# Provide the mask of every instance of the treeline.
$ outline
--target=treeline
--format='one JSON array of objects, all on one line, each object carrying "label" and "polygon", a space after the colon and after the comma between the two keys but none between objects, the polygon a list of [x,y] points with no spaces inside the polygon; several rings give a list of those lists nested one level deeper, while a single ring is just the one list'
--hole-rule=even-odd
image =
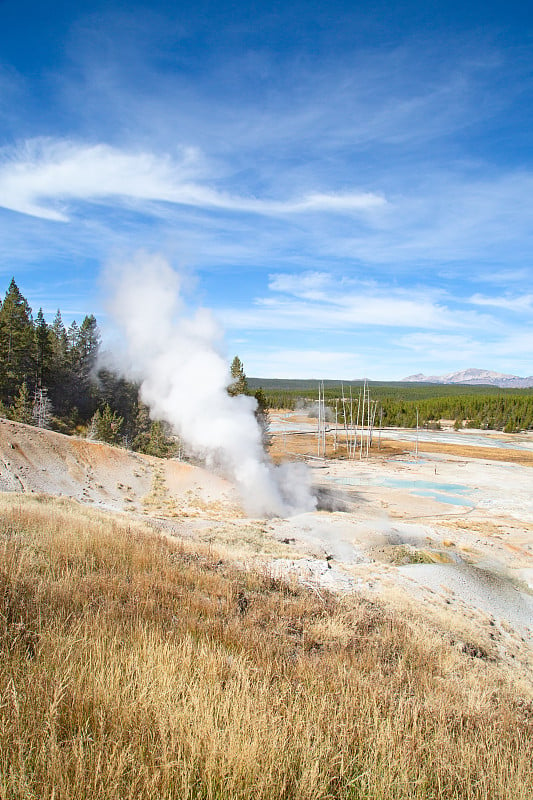
[{"label": "treeline", "polygon": [[75,320],[66,329],[59,309],[51,325],[46,322],[41,308],[33,319],[32,310],[13,279],[0,306],[0,415],[17,421],[49,428],[68,434],[77,433],[110,443],[122,444],[153,455],[168,456],[176,451],[178,444],[165,424],[150,419],[148,409],[139,399],[138,386],[107,370],[97,368],[101,337],[94,314],[86,316],[79,326]]},{"label": "treeline", "polygon": [[[418,410],[419,425],[435,426],[440,419],[454,420],[457,427],[467,427],[515,432],[533,429],[533,389],[514,390],[483,386],[468,387],[453,385],[417,385],[370,383],[369,388],[372,400],[378,403],[380,409],[376,419],[382,418],[384,426],[416,427]],[[266,408],[288,409],[293,410],[318,400],[318,382],[306,391],[292,388],[284,388],[282,380],[273,386],[273,382],[263,381]],[[342,390],[347,401],[351,396],[355,409],[362,392],[362,383],[348,383],[328,382],[325,386],[325,401],[334,413],[336,401],[341,397]],[[342,421],[342,404],[338,402],[339,421]],[[254,379],[248,379],[253,385]]]},{"label": "treeline", "polygon": [[509,433],[533,429],[533,394],[509,394],[495,396],[487,395],[472,395],[468,394],[449,397],[443,397],[420,401],[402,401],[386,400],[382,401],[383,413],[383,426],[416,427],[418,410],[419,425],[432,425],[441,419],[454,420],[457,428],[465,426],[471,428],[501,430]]},{"label": "treeline", "polygon": [[269,397],[318,398],[318,385],[324,383],[324,393],[326,398],[332,399],[340,397],[343,391],[346,398],[351,395],[356,399],[366,383],[372,397],[381,401],[385,399],[400,400],[422,400],[446,396],[477,395],[485,395],[498,396],[508,394],[522,394],[533,396],[533,388],[526,389],[502,388],[490,385],[436,384],[398,381],[394,382],[370,381],[345,381],[333,380],[321,381],[282,379],[270,379],[248,378],[248,383],[252,389],[260,386]]}]

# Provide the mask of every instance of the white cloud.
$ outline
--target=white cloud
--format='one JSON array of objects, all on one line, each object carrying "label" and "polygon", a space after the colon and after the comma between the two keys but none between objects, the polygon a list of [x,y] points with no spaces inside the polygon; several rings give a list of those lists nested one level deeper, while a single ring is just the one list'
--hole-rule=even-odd
[{"label": "white cloud", "polygon": [[322,296],[323,291],[331,288],[332,280],[332,276],[326,272],[313,271],[299,274],[285,273],[273,274],[269,276],[269,280],[268,287],[270,291],[281,292],[295,295],[301,297],[309,297]]},{"label": "white cloud", "polygon": [[270,288],[283,294],[256,298],[254,306],[246,310],[224,309],[219,312],[226,326],[251,330],[277,330],[306,331],[321,330],[352,331],[376,327],[437,330],[461,330],[474,329],[490,323],[493,328],[497,327],[492,319],[475,311],[452,308],[444,302],[444,295],[424,289],[406,289],[387,286],[381,287],[350,281],[335,283],[332,277],[328,282],[320,272],[300,276],[288,274],[277,276],[270,282]]},{"label": "white cloud", "polygon": [[533,312],[533,294],[518,295],[513,297],[509,296],[485,296],[478,294],[473,295],[469,300],[471,304],[479,306],[490,307],[521,313],[529,313]]},{"label": "white cloud", "polygon": [[316,272],[306,272],[299,274],[286,273],[270,277],[269,290],[288,296],[292,299],[277,296],[260,299],[256,302],[271,309],[307,309],[311,318],[323,314],[328,318],[349,323],[353,326],[364,325],[398,326],[407,328],[466,329],[475,327],[488,321],[489,317],[474,310],[457,309],[457,299],[446,294],[443,290],[422,286],[405,287],[373,280],[360,280],[346,276],[336,278],[331,274]]},{"label": "white cloud", "polygon": [[367,192],[329,193],[311,193],[292,200],[277,201],[240,196],[213,189],[203,182],[208,177],[200,172],[197,152],[190,148],[184,150],[179,160],[146,152],[125,152],[104,144],[82,145],[67,141],[40,139],[29,141],[15,152],[3,149],[3,162],[0,168],[0,205],[11,210],[54,221],[68,221],[68,201],[118,202],[121,198],[137,201],[162,202],[202,208],[270,215],[296,214],[311,211],[349,213],[369,211],[384,204],[383,197]]},{"label": "white cloud", "polygon": [[[40,75],[38,84],[0,69],[0,114],[4,113],[3,143],[29,132],[56,131],[57,138],[31,139],[21,146],[0,149],[0,205],[20,213],[1,212],[0,258],[6,269],[39,273],[51,288],[56,273],[93,274],[110,253],[129,253],[139,248],[162,251],[173,263],[198,268],[209,275],[202,301],[219,307],[237,337],[253,340],[259,353],[269,339],[262,331],[277,332],[291,347],[297,372],[307,344],[322,371],[349,340],[368,349],[379,342],[382,374],[421,371],[406,362],[429,353],[437,359],[428,371],[453,371],[455,363],[436,368],[443,355],[482,354],[490,337],[492,355],[512,363],[513,345],[524,361],[532,339],[518,327],[531,311],[531,203],[533,175],[527,153],[527,126],[516,130],[518,146],[514,146],[512,126],[523,119],[523,97],[531,87],[529,64],[484,37],[434,41],[424,34],[395,46],[357,46],[303,59],[299,53],[234,48],[218,35],[199,64],[174,44],[189,36],[176,21],[146,13],[140,22],[129,15],[82,17],[69,33],[60,70]],[[347,374],[373,374],[357,362]],[[270,272],[269,293],[259,288]],[[69,131],[79,131],[79,141],[68,140]],[[500,137],[503,124],[511,138]],[[330,271],[344,276],[332,281]]]},{"label": "white cloud", "polygon": [[[286,359],[281,351],[268,351],[268,357],[250,354],[253,363],[257,363],[256,374],[291,377],[362,377],[397,379],[416,372],[438,374],[472,366],[485,366],[490,353],[490,367],[502,372],[531,373],[532,332],[513,320],[506,322],[497,315],[489,316],[468,300],[438,290],[419,287],[411,289],[354,280],[344,277],[336,281],[325,273],[309,272],[300,274],[286,273],[271,275],[269,284],[270,294],[257,299],[253,309],[244,311],[225,309],[221,315],[226,326],[252,331],[268,331],[270,336],[289,345]],[[352,344],[352,350],[340,351],[336,348],[339,342]],[[310,356],[300,345],[308,341]]]},{"label": "white cloud", "polygon": [[505,336],[503,336],[491,345],[491,353],[502,361],[506,359],[510,362],[519,360],[523,365],[522,370],[522,374],[533,375],[533,326],[526,327],[528,328],[521,327],[517,330],[508,330]]},{"label": "white cloud", "polygon": [[278,211],[282,213],[313,211],[327,211],[345,213],[352,211],[365,211],[384,206],[387,202],[380,194],[367,192],[365,193],[339,193],[335,194],[319,193],[310,193],[295,201],[282,203],[260,203],[265,210],[269,208],[274,212]]},{"label": "white cloud", "polygon": [[409,270],[425,264],[462,262],[469,265],[468,273],[483,277],[488,264],[506,265],[507,271],[529,260],[533,238],[531,226],[530,199],[533,193],[533,172],[527,170],[515,171],[496,171],[486,168],[483,177],[476,171],[452,164],[447,170],[430,169],[406,175],[397,171],[392,177],[396,185],[387,191],[387,203],[372,217],[373,227],[356,229],[326,243],[337,257],[355,259],[374,265],[404,265]]},{"label": "white cloud", "polygon": [[430,348],[442,348],[448,350],[464,350],[476,344],[471,337],[459,334],[438,333],[426,332],[424,333],[413,333],[401,336],[397,341],[403,346],[417,350],[422,350]]}]

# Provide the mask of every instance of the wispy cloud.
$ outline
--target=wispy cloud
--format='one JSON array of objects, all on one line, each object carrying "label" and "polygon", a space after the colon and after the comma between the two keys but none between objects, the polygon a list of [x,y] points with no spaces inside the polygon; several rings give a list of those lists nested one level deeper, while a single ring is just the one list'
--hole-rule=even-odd
[{"label": "wispy cloud", "polygon": [[368,263],[381,264],[389,263],[419,265],[434,263],[470,262],[472,270],[478,270],[478,264],[503,263],[507,265],[522,265],[533,244],[533,233],[530,223],[529,199],[533,192],[533,172],[523,171],[496,174],[482,178],[476,175],[461,174],[457,168],[446,173],[437,171],[427,173],[422,180],[415,178],[404,184],[403,193],[391,192],[373,231],[360,230],[352,236],[346,235],[337,245],[337,253],[345,257],[352,256]]},{"label": "wispy cloud", "polygon": [[473,295],[469,300],[472,305],[485,307],[489,307],[507,310],[512,312],[529,314],[533,312],[533,293],[513,296],[486,296],[478,294]]},{"label": "wispy cloud", "polygon": [[489,322],[494,326],[494,320],[471,309],[451,308],[442,292],[438,292],[425,288],[407,289],[376,285],[348,279],[335,280],[320,272],[300,275],[287,274],[271,276],[269,287],[271,294],[256,299],[252,308],[245,310],[224,309],[220,313],[226,325],[254,330],[282,329],[289,330],[322,330],[353,331],[368,327],[402,328],[436,330],[465,330],[479,327]]},{"label": "wispy cloud", "polygon": [[299,274],[287,273],[273,274],[269,276],[268,288],[270,291],[291,294],[298,297],[309,299],[323,299],[325,295],[332,289],[332,275],[326,272],[308,271]]},{"label": "wispy cloud", "polygon": [[4,150],[0,173],[0,205],[8,209],[54,221],[68,221],[68,201],[83,201],[111,203],[121,200],[154,201],[202,208],[252,213],[280,215],[311,211],[346,213],[360,212],[384,205],[384,199],[376,194],[365,192],[324,193],[314,192],[295,199],[283,200],[267,200],[229,194],[212,188],[199,180],[196,150],[186,149],[179,160],[144,152],[130,153],[102,144],[91,146],[78,145],[68,141],[35,140],[28,142],[14,153]]},{"label": "wispy cloud", "polygon": [[[194,139],[212,154],[228,155],[249,165],[252,153],[265,153],[284,161],[295,154],[302,160],[312,158],[312,169],[320,171],[326,154],[328,172],[341,168],[346,155],[361,151],[374,160],[370,147],[408,148],[443,139],[494,115],[513,95],[508,85],[506,95],[493,90],[479,101],[480,90],[511,70],[517,72],[516,59],[503,62],[501,52],[484,38],[472,37],[466,42],[459,37],[438,43],[423,35],[384,47],[377,47],[353,31],[357,42],[342,48],[328,47],[318,54],[316,35],[310,52],[258,45],[257,22],[232,28],[240,34],[231,42],[227,25],[210,38],[210,47],[194,50],[194,38],[198,31],[183,24],[184,15],[171,19],[148,13],[141,24],[129,15],[107,15],[105,27],[100,15],[83,20],[72,30],[67,53],[75,68],[57,78],[72,114],[76,107],[80,118],[98,119],[112,130],[135,129],[136,135],[157,142],[177,132],[183,141]],[[283,25],[284,11],[277,12],[278,25]],[[81,88],[86,104],[76,103]],[[265,25],[272,29],[272,16]]]},{"label": "wispy cloud", "polygon": [[486,342],[482,341],[471,335],[443,333],[428,331],[423,333],[415,332],[400,336],[396,344],[405,354],[409,353],[414,363],[422,365],[443,364],[451,365],[450,372],[468,364],[475,364],[481,366],[486,363],[487,357]]},{"label": "wispy cloud", "polygon": [[[457,369],[477,365],[524,374],[528,372],[527,359],[531,351],[532,335],[513,318],[502,319],[498,304],[471,302],[472,298],[421,285],[409,289],[369,280],[359,281],[346,275],[335,279],[327,273],[313,271],[300,273],[278,273],[270,276],[267,292],[256,299],[252,309],[223,308],[220,312],[221,318],[230,331],[247,331],[256,347],[261,332],[268,331],[269,340],[286,344],[290,353],[300,352],[292,344],[305,337],[312,352],[320,352],[319,341],[323,354],[331,354],[331,358],[308,359],[302,354],[298,365],[298,356],[284,360],[282,348],[262,348],[270,353],[269,359],[259,355],[259,365],[269,369],[263,374],[304,375],[320,377],[356,376],[400,378],[415,372],[435,373],[434,364],[441,365],[440,372],[451,372]],[[341,341],[352,348],[344,351],[335,346]]]}]

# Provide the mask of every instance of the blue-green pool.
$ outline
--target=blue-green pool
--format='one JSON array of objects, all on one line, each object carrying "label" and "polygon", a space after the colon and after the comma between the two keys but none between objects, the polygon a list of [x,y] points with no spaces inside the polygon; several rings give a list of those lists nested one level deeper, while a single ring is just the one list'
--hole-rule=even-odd
[{"label": "blue-green pool", "polygon": [[475,503],[467,496],[476,491],[463,484],[442,483],[424,480],[395,478],[391,477],[372,477],[362,476],[358,478],[346,477],[331,478],[336,484],[346,486],[381,486],[389,488],[406,489],[416,496],[429,497],[443,503],[468,507],[474,507]]}]

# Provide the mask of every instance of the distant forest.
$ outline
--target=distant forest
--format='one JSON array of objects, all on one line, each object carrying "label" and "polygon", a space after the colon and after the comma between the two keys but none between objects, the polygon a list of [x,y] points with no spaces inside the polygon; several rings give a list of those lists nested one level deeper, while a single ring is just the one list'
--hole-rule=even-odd
[{"label": "distant forest", "polygon": [[[159,456],[173,455],[179,446],[168,427],[162,422],[150,420],[148,408],[139,400],[139,386],[98,365],[100,334],[95,316],[89,314],[78,324],[74,321],[66,329],[59,309],[51,325],[46,322],[41,308],[33,318],[32,311],[13,278],[0,305],[0,416],[70,434],[76,433]],[[511,432],[533,429],[533,389],[513,390],[492,387],[369,382],[371,397],[379,404],[384,426],[415,427],[418,409],[420,425],[434,425],[441,419],[455,420],[457,427],[466,426]],[[257,416],[264,433],[264,442],[268,441],[267,408],[296,408],[300,402],[317,401],[318,381],[291,381],[247,378],[241,361],[236,356],[231,367],[233,382],[228,388],[230,394],[246,393],[255,395],[259,404]],[[343,388],[346,398],[351,393],[356,402],[362,387],[362,382],[324,381],[326,401],[333,410]]]},{"label": "distant forest", "polygon": [[[453,420],[457,428],[465,427],[500,430],[510,433],[533,429],[533,389],[503,389],[491,386],[469,386],[453,384],[436,384],[393,382],[384,383],[369,381],[368,386],[372,400],[377,402],[380,408],[377,419],[382,417],[383,426],[416,427],[418,409],[419,425],[436,427],[440,419]],[[299,405],[317,401],[319,381],[315,380],[290,380],[247,378],[251,388],[262,387],[267,409],[296,409]],[[352,397],[356,405],[363,388],[363,381],[324,381],[325,402],[334,412],[336,400],[344,393],[345,398]]]}]

